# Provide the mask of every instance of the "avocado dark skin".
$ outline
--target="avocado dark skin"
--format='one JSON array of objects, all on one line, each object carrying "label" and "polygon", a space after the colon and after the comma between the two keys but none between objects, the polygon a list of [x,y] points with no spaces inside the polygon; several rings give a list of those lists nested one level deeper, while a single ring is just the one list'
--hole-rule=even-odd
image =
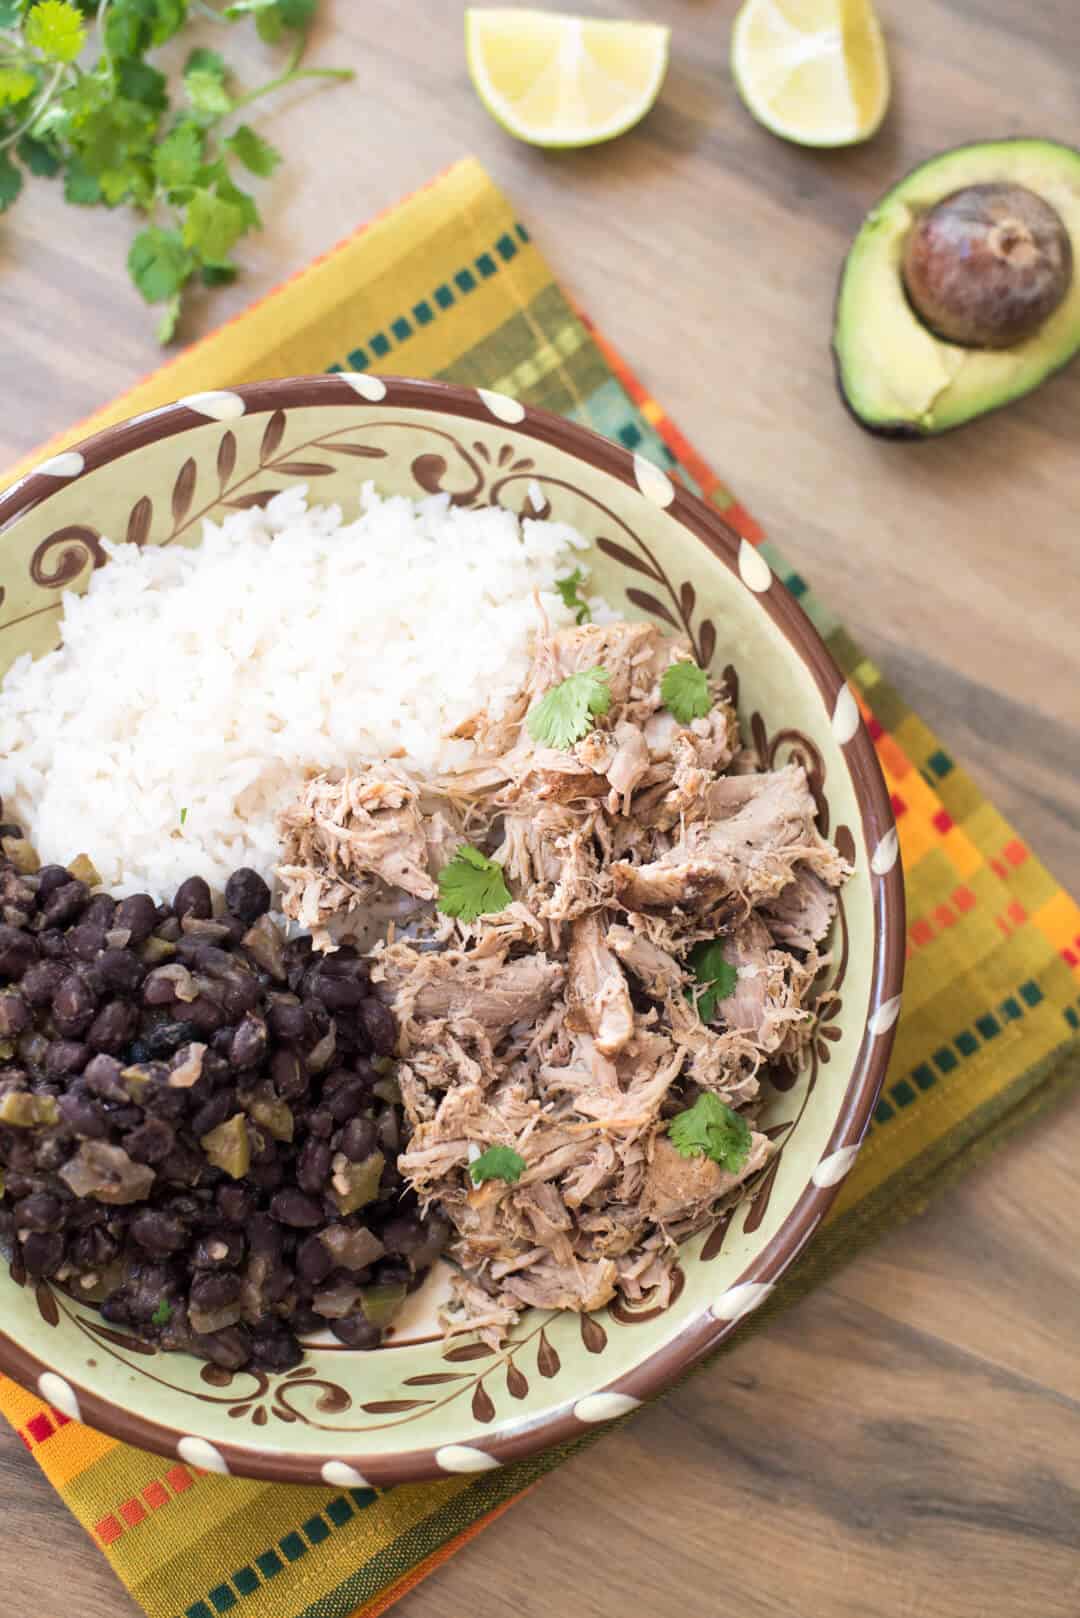
[{"label": "avocado dark skin", "polygon": [[1080,151],[1043,138],[1019,137],[950,149],[911,171],[869,212],[843,264],[834,317],[833,355],[838,389],[846,408],[861,427],[879,437],[911,441],[939,435],[1000,408],[1027,393],[1068,364],[1080,348]]}]

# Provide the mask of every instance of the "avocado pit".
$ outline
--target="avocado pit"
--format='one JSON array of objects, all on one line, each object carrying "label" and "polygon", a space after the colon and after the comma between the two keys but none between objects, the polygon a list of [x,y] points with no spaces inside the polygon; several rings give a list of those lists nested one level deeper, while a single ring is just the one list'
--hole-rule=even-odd
[{"label": "avocado pit", "polygon": [[919,216],[904,241],[901,268],[904,288],[915,313],[932,332],[954,344],[985,349],[1005,349],[1032,337],[1064,300],[1072,279],[1073,257],[1069,234],[1056,210],[1029,188],[1016,184],[987,183],[971,185],[952,192]]}]

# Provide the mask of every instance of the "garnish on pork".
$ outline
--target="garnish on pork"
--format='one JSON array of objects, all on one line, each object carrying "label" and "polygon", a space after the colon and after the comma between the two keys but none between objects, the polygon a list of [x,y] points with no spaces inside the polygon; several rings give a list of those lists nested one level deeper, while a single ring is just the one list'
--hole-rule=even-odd
[{"label": "garnish on pork", "polygon": [[816,828],[814,802],[801,764],[768,770],[743,745],[728,693],[694,664],[686,647],[644,623],[583,624],[540,637],[526,685],[494,721],[481,712],[460,729],[476,743],[468,769],[421,784],[389,764],[346,779],[315,777],[285,821],[285,908],[329,944],[361,896],[401,890],[412,905],[407,933],[375,946],[371,977],[399,1022],[400,1089],[412,1134],[398,1166],[424,1204],[438,1204],[455,1228],[450,1254],[460,1268],[446,1329],[502,1338],[524,1306],[594,1310],[614,1298],[668,1300],[679,1243],[743,1196],[774,1150],[758,1123],[768,1072],[799,1067],[815,1025],[811,993],[848,866]]}]

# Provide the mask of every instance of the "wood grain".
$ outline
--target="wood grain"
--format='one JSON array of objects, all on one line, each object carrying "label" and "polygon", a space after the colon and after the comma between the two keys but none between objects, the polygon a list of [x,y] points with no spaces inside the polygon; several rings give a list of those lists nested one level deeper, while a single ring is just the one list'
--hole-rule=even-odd
[{"label": "wood grain", "polygon": [[[1076,455],[1080,364],[1028,400],[953,436],[915,447],[880,443],[862,434],[839,407],[827,354],[831,309],[841,255],[868,204],[906,169],[947,144],[1020,132],[1076,137],[1080,11],[1063,0],[880,0],[896,82],[892,112],[869,147],[825,156],[783,145],[752,124],[733,93],[725,61],[734,0],[574,0],[582,12],[661,18],[674,26],[673,63],[662,102],[640,130],[607,148],[549,157],[508,141],[474,101],[463,65],[460,0],[329,0],[313,59],[356,66],[355,87],[331,93],[292,92],[266,111],[261,127],[289,152],[239,286],[205,297],[182,334],[194,338],[465,151],[476,151],[515,198],[557,271],[828,602],[1070,887],[1080,888],[1080,657]],[[1072,1618],[1080,1608],[1080,1261],[1069,1231],[1080,1187],[1080,1109],[1041,1122],[1006,1152],[791,1313],[550,1479],[399,1606],[403,1618],[458,1618],[463,1611],[673,1618],[980,1618]],[[111,396],[158,362],[148,320],[122,269],[129,229],[122,215],[74,211],[40,181],[0,229],[0,299],[6,376],[19,381],[0,422],[0,455],[13,457]],[[41,1618],[117,1618],[136,1611],[12,1436],[0,1435],[0,1495],[6,1504],[4,1569],[11,1610]],[[235,35],[231,47],[253,83],[266,53]]]}]

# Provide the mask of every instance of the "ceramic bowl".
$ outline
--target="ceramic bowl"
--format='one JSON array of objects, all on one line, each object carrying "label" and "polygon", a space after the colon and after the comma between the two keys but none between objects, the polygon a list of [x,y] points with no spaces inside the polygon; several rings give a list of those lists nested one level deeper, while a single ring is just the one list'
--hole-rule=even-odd
[{"label": "ceramic bowl", "polygon": [[296,480],[309,482],[313,498],[355,509],[362,481],[411,497],[446,490],[457,505],[500,503],[529,515],[550,512],[587,536],[596,586],[618,610],[685,633],[701,665],[738,670],[738,705],[743,724],[771,765],[798,754],[808,765],[822,826],[853,863],[834,942],[827,1009],[804,1071],[788,1090],[772,1091],[764,1123],[780,1147],[754,1200],[683,1246],[675,1294],[666,1310],[617,1303],[594,1316],[530,1312],[499,1353],[472,1339],[442,1343],[435,1316],[445,1275],[430,1279],[385,1347],[367,1354],[319,1341],[289,1374],[229,1373],[186,1356],[162,1354],[116,1329],[56,1286],[0,1275],[0,1368],[68,1415],[132,1443],[207,1469],[261,1478],[342,1486],[486,1471],[617,1417],[653,1394],[722,1341],[762,1302],[812,1235],[853,1164],[883,1077],[898,1009],[904,956],[903,891],[890,801],[855,698],[805,615],[757,551],[655,465],[578,426],[486,391],[358,374],[276,381],[197,395],[115,427],[43,464],[0,497],[0,674],[21,653],[40,654],[55,645],[62,593],[84,588],[92,570],[107,563],[101,536],[142,544],[198,544],[202,518],[254,505]]}]

